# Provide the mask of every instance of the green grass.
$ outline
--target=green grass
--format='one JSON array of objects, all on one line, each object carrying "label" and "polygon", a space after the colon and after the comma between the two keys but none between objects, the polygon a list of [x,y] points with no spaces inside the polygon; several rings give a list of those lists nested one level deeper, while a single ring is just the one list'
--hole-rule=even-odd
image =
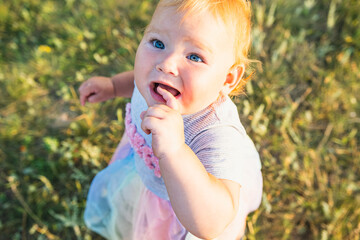
[{"label": "green grass", "polygon": [[[153,11],[156,1],[71,0],[63,1],[18,0],[0,2],[0,239],[103,239],[85,228],[82,217],[89,185],[94,175],[107,164],[123,132],[123,110],[127,99],[117,99],[100,104],[80,106],[77,89],[82,82],[92,75],[111,75],[132,68],[137,45]],[[257,67],[255,76],[246,87],[246,95],[235,98],[242,121],[258,149],[262,158],[264,182],[264,192],[261,208],[249,217],[246,239],[360,239],[360,126],[360,27],[360,2],[356,0],[253,1],[254,16],[252,57],[262,62],[262,70]]]}]

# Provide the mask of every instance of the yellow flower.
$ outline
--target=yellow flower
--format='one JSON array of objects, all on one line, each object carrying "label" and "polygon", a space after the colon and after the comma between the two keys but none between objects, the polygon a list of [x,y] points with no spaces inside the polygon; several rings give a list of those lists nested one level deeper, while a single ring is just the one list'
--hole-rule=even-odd
[{"label": "yellow flower", "polygon": [[345,40],[347,43],[351,43],[353,41],[352,37],[348,35],[348,36],[345,37]]},{"label": "yellow flower", "polygon": [[38,48],[39,51],[41,52],[50,53],[52,51],[51,47],[50,47],[46,45],[40,45]]}]

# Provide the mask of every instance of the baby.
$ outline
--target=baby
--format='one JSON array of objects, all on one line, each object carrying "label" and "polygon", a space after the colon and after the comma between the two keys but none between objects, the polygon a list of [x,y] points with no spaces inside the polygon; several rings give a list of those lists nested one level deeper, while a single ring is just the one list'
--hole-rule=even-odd
[{"label": "baby", "polygon": [[88,227],[109,239],[239,239],[244,235],[247,215],[258,208],[261,200],[262,186],[261,165],[257,151],[240,122],[236,107],[228,95],[242,88],[245,83],[243,76],[249,61],[247,57],[250,44],[250,3],[244,0],[160,0],[150,23],[147,27],[136,54],[134,71],[116,75],[112,78],[94,77],[83,83],[79,90],[81,103],[104,101],[113,97],[132,97],[131,102],[128,106],[125,120],[126,132],[113,157],[110,165],[96,176],[90,188],[85,215],[85,221]]}]

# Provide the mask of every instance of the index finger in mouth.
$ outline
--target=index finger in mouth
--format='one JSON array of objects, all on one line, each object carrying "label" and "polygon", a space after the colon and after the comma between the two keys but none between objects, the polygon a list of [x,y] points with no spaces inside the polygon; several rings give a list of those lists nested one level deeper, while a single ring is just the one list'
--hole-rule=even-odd
[{"label": "index finger in mouth", "polygon": [[179,105],[176,98],[168,91],[160,87],[158,87],[158,93],[163,97],[166,102],[166,105],[174,110],[178,111],[179,109]]}]

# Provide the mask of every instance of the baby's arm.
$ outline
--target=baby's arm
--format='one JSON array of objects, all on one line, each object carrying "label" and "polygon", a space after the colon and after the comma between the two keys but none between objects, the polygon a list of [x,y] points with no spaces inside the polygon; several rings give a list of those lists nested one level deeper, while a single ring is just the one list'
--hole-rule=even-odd
[{"label": "baby's arm", "polygon": [[80,85],[79,89],[80,97],[80,101],[82,105],[85,105],[86,101],[93,103],[105,101],[111,98],[118,97],[131,97],[134,87],[134,76],[133,71],[127,71],[129,72],[124,72],[116,75],[110,78],[108,77],[96,76],[89,79]]},{"label": "baby's arm", "polygon": [[146,112],[142,113],[142,129],[147,133],[152,133],[152,141],[154,153],[158,158],[162,176],[166,186],[173,209],[180,221],[187,230],[197,237],[205,239],[211,239],[216,237],[221,234],[224,230],[232,221],[237,213],[239,200],[240,188],[239,184],[229,180],[221,180],[208,173],[196,155],[185,143],[182,118],[180,114],[176,109],[176,100],[172,99],[172,95],[163,91],[163,97],[167,101],[166,105],[159,104],[150,107]]},{"label": "baby's arm", "polygon": [[186,229],[194,235],[202,239],[212,239],[218,237],[233,220],[238,210],[240,188],[239,184],[229,180],[224,180],[218,179],[206,171],[204,167],[191,149],[186,144],[174,154],[160,159],[160,167],[174,211],[179,219]]},{"label": "baby's arm", "polygon": [[131,98],[134,88],[134,74],[133,70],[131,71],[120,73],[112,77],[111,79],[114,87],[115,97],[122,97]]}]

